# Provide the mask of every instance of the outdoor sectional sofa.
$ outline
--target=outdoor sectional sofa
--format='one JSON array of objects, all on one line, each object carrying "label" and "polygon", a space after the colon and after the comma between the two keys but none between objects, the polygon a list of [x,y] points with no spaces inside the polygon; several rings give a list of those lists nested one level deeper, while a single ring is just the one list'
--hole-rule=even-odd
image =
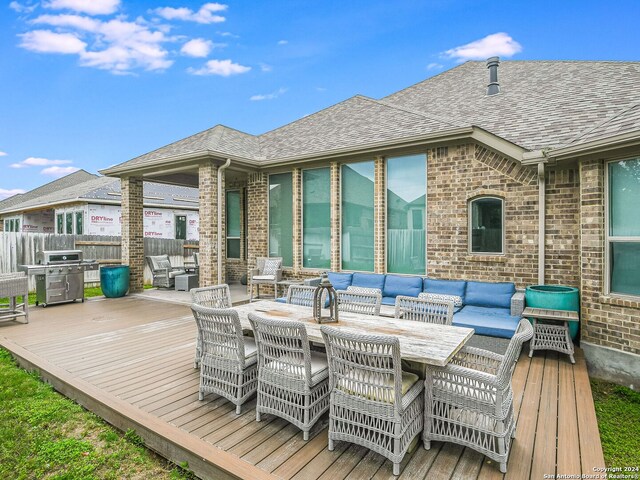
[{"label": "outdoor sectional sofa", "polygon": [[[329,279],[336,290],[345,290],[350,286],[373,288],[379,289],[382,293],[382,305],[394,306],[397,295],[416,297],[422,292],[458,296],[462,298],[462,306],[455,307],[453,321],[454,326],[473,328],[475,332],[471,344],[502,353],[516,330],[524,308],[525,296],[524,291],[517,291],[514,283],[508,282],[493,283],[476,281],[431,279],[418,276],[411,276],[387,274],[328,272]],[[305,282],[312,285],[317,283],[320,279],[312,279]],[[282,302],[287,299],[277,299]]]}]

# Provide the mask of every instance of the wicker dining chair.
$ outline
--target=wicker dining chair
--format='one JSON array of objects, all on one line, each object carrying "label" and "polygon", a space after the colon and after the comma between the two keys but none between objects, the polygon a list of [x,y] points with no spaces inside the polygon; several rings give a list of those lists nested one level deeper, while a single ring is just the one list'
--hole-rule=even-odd
[{"label": "wicker dining chair", "polygon": [[258,352],[259,367],[256,412],[256,421],[260,421],[262,413],[272,414],[287,420],[302,430],[305,442],[309,439],[309,431],[329,407],[328,366],[326,356],[320,352],[311,351],[305,327],[302,323],[283,320],[268,319],[249,313],[249,319],[255,335]]},{"label": "wicker dining chair", "polygon": [[505,474],[512,439],[515,435],[516,424],[513,412],[513,395],[511,378],[523,344],[533,336],[533,328],[528,320],[522,318],[504,356],[483,349],[464,347],[447,366],[429,368],[425,382],[425,428],[423,434],[424,447],[429,450],[431,440],[448,441],[472,448],[499,463],[501,472]]},{"label": "wicker dining chair", "polygon": [[379,290],[373,289],[360,289],[360,287],[348,287],[347,290],[341,290],[337,292],[338,310],[340,311],[356,313],[368,315],[379,315],[380,311],[382,296]]},{"label": "wicker dining chair", "polygon": [[448,325],[452,325],[454,305],[452,301],[428,300],[405,296],[397,296],[395,306],[395,318],[400,318],[406,320],[411,320],[437,324]]},{"label": "wicker dining chair", "polygon": [[295,305],[310,307],[314,306],[313,305],[313,298],[316,287],[312,286],[302,285],[290,285],[287,292],[287,303]]},{"label": "wicker dining chair", "polygon": [[399,339],[391,336],[363,335],[322,325],[321,331],[324,338],[329,362],[330,384],[329,449],[334,450],[334,441],[345,441],[364,446],[384,456],[393,462],[393,475],[399,475],[401,462],[412,442],[423,429],[424,385],[415,374],[403,372],[401,366]]},{"label": "wicker dining chair", "polygon": [[257,384],[257,348],[253,338],[243,336],[240,321],[237,312],[231,309],[210,308],[194,304],[191,307],[198,326],[199,334],[202,340],[202,354],[200,360],[200,375],[199,400],[203,400],[205,394],[214,393],[224,397],[236,405],[236,414],[241,414],[241,405],[252,395],[256,392]]},{"label": "wicker dining chair", "polygon": [[[197,288],[190,291],[193,305],[194,304],[210,308],[231,308],[232,304],[230,290],[227,284]],[[194,368],[199,368],[202,348],[202,341],[200,333],[199,329],[196,345],[196,351],[194,363]]]}]

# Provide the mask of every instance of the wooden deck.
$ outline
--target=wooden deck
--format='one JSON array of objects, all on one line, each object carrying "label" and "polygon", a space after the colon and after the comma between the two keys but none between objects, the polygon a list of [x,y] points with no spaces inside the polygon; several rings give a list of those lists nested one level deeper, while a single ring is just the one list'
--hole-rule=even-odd
[{"label": "wooden deck", "polygon": [[[0,345],[10,350],[25,368],[39,370],[42,377],[56,388],[121,429],[134,428],[149,447],[177,463],[187,461],[191,470],[203,478],[367,479],[393,478],[390,462],[364,448],[340,442],[333,453],[327,450],[327,420],[316,425],[308,442],[304,442],[300,431],[281,419],[264,414],[262,422],[255,422],[255,400],[249,402],[238,417],[230,403],[211,394],[201,403],[197,399],[198,371],[193,369],[196,329],[188,306],[132,296],[119,299],[93,299],[81,304],[71,304],[32,309],[29,325],[13,323],[0,324]],[[513,444],[506,476],[500,474],[497,465],[472,450],[447,443],[432,442],[432,450],[425,451],[421,445],[405,458],[401,479],[491,479],[541,479],[546,474],[589,474],[604,463],[584,357],[580,349],[576,350],[576,364],[572,366],[565,354],[539,352],[530,360],[524,349],[514,374],[515,408],[518,417],[517,436]]]}]

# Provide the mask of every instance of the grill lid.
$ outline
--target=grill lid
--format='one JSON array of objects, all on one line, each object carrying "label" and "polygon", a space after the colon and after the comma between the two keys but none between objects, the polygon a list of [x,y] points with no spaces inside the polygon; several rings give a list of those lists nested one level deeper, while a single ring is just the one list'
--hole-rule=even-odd
[{"label": "grill lid", "polygon": [[82,250],[58,250],[56,251],[41,251],[36,253],[36,263],[42,265],[80,263],[83,259]]}]

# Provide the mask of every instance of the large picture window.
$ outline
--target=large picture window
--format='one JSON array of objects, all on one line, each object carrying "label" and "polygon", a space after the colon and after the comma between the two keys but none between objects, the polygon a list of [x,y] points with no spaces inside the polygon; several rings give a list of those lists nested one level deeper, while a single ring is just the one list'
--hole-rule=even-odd
[{"label": "large picture window", "polygon": [[269,175],[269,257],[283,257],[283,266],[293,267],[293,210],[292,173]]},{"label": "large picture window", "polygon": [[493,197],[479,197],[469,202],[469,240],[470,250],[472,253],[493,254],[500,254],[504,253],[503,245],[504,241],[504,203],[501,198]]},{"label": "large picture window", "polygon": [[241,255],[241,212],[240,191],[228,191],[226,194],[226,223],[227,245],[227,258],[234,258],[239,259]]},{"label": "large picture window", "polygon": [[420,274],[425,274],[426,258],[426,238],[425,234],[426,216],[426,155],[421,154],[417,155],[387,158],[387,271],[391,273]]},{"label": "large picture window", "polygon": [[341,251],[342,259],[342,269],[346,270],[367,271],[372,272],[374,268],[374,161],[341,165],[341,172],[342,222],[341,231],[342,247]]},{"label": "large picture window", "polygon": [[330,198],[330,168],[320,168],[318,169],[303,170],[302,174],[303,192],[303,268],[330,269],[330,247],[331,231]]},{"label": "large picture window", "polygon": [[640,231],[640,177],[640,158],[608,163],[608,216],[607,235],[609,291],[614,294],[633,295],[640,296]]}]

